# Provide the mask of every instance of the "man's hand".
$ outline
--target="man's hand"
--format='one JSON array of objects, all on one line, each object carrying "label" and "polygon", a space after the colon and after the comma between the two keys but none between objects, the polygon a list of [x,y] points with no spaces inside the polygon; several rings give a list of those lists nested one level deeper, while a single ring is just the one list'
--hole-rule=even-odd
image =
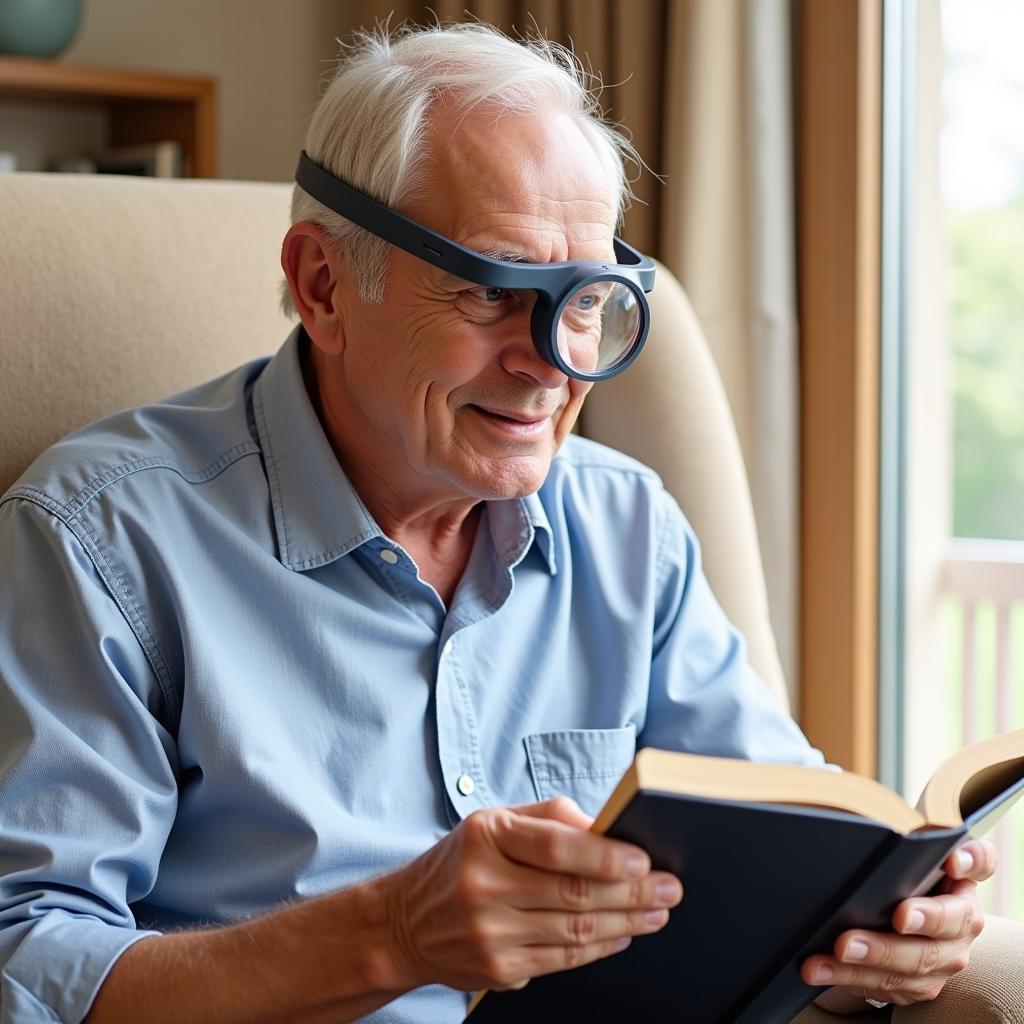
[{"label": "man's hand", "polygon": [[812,956],[804,963],[801,973],[807,985],[835,985],[815,1002],[824,1009],[840,1013],[864,1011],[864,997],[903,1006],[936,998],[950,977],[968,966],[970,945],[981,932],[985,922],[977,898],[977,884],[993,876],[997,860],[995,848],[985,840],[970,840],[945,861],[941,895],[907,899],[898,906],[891,921],[896,934],[871,932],[855,929],[844,933],[835,941],[834,956]]},{"label": "man's hand", "polygon": [[438,844],[403,869],[379,878],[394,933],[393,959],[385,967],[385,986],[403,989],[436,982],[464,990],[521,988],[532,977],[577,966],[625,949],[633,936],[657,931],[668,921],[668,909],[682,900],[682,884],[671,874],[651,871],[650,860],[642,849],[587,831],[592,821],[568,798],[560,798],[524,807],[482,810],[469,816]]}]

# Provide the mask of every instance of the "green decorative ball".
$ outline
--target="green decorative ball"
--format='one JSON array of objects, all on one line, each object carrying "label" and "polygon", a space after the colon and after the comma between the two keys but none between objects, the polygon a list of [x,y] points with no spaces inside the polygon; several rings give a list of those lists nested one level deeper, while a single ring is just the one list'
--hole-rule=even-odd
[{"label": "green decorative ball", "polygon": [[22,56],[49,58],[57,56],[69,45],[79,26],[82,9],[82,0],[0,0],[0,53]]}]

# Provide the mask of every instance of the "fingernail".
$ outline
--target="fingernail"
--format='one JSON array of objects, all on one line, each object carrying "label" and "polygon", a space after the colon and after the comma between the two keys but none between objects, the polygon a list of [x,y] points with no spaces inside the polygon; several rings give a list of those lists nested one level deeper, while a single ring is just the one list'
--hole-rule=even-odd
[{"label": "fingernail", "polygon": [[859,940],[854,940],[849,943],[845,954],[844,959],[849,960],[858,961],[866,959],[869,952],[869,947],[866,942]]},{"label": "fingernail", "polygon": [[829,965],[823,964],[816,969],[813,976],[813,982],[816,984],[826,984],[831,981],[834,976],[834,969]]},{"label": "fingernail", "polygon": [[676,903],[680,896],[678,883],[670,879],[665,879],[658,883],[656,890],[656,896],[659,903],[670,905]]},{"label": "fingernail", "polygon": [[959,870],[965,873],[970,871],[974,865],[974,859],[971,853],[965,850],[960,850],[957,854],[957,862]]},{"label": "fingernail", "polygon": [[628,947],[631,943],[631,937],[626,936],[621,938],[616,941],[613,947],[614,952],[620,952]]},{"label": "fingernail", "polygon": [[664,926],[668,919],[668,912],[664,910],[647,911],[644,915],[645,925],[653,930],[659,929]]},{"label": "fingernail", "polygon": [[648,863],[647,858],[643,855],[638,853],[628,855],[626,862],[626,872],[629,877],[640,877],[647,873],[648,867]]},{"label": "fingernail", "polygon": [[925,923],[925,914],[920,910],[912,910],[907,916],[904,930],[910,932],[917,932],[921,930]]}]

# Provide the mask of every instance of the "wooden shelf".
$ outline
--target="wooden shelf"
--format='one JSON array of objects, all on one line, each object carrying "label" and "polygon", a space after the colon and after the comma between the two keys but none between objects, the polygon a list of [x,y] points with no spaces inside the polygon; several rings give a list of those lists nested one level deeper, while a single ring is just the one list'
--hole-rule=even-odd
[{"label": "wooden shelf", "polygon": [[213,77],[175,75],[142,71],[95,68],[34,59],[0,56],[0,99],[10,100],[99,106],[108,112],[110,120],[109,146],[125,146],[170,139],[179,142],[184,150],[192,177],[217,178],[216,115],[217,83]]}]

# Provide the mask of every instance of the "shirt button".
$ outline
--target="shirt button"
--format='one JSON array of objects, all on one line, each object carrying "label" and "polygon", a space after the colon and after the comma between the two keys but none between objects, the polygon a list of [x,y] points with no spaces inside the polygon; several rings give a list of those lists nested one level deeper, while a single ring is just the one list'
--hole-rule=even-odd
[{"label": "shirt button", "polygon": [[453,640],[449,639],[445,644],[442,650],[442,655],[447,656],[452,653],[454,646]]},{"label": "shirt button", "polygon": [[393,550],[385,548],[380,551],[380,558],[387,563],[393,565],[399,561],[399,557]]},{"label": "shirt button", "polygon": [[462,774],[457,781],[457,790],[464,796],[470,796],[475,790],[475,782],[470,775]]}]

